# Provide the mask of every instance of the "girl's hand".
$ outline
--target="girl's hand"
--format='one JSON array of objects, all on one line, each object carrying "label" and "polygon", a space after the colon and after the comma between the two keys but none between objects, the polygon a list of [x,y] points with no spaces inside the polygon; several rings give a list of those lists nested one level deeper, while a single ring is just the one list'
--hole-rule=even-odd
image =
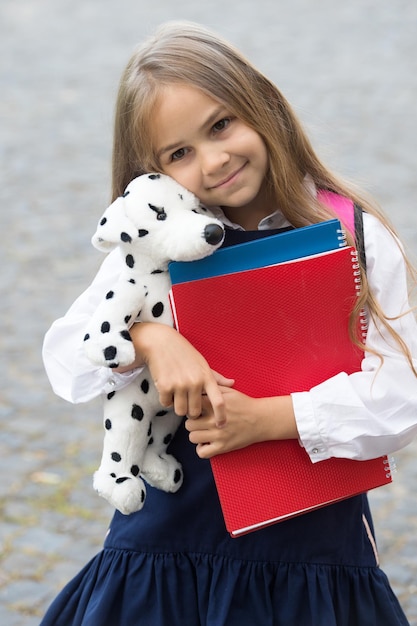
[{"label": "girl's hand", "polygon": [[253,398],[241,393],[230,387],[221,386],[225,408],[225,423],[219,427],[208,397],[203,399],[203,406],[202,415],[195,419],[188,419],[185,424],[191,442],[195,444],[197,453],[201,458],[210,458],[215,455],[239,449],[260,441],[298,438],[298,434],[293,410],[291,396],[264,398]]},{"label": "girl's hand", "polygon": [[193,419],[201,415],[203,404],[203,398],[210,403],[215,421],[220,425],[225,421],[224,397],[218,385],[228,386],[233,384],[233,380],[226,378],[211,370],[207,362],[199,352],[183,337],[174,329],[166,325],[155,323],[137,323],[130,329],[131,337],[136,349],[137,358],[131,368],[145,363],[149,368],[153,380],[159,394],[161,404],[166,407],[173,406],[175,413],[180,416],[186,415]]}]

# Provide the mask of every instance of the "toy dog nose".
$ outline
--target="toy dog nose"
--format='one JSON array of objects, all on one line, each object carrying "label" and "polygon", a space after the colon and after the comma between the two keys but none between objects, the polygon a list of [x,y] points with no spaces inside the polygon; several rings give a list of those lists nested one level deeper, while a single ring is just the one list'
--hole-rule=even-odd
[{"label": "toy dog nose", "polygon": [[221,242],[224,236],[224,231],[222,227],[217,224],[208,224],[204,230],[204,237],[207,243],[212,245],[216,245]]}]

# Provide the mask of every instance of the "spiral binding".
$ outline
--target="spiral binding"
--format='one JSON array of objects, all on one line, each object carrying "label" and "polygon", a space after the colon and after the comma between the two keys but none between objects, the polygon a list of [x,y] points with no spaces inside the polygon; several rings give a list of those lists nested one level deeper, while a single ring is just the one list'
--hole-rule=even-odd
[{"label": "spiral binding", "polygon": [[337,238],[339,242],[339,247],[341,248],[346,246],[347,244],[347,237],[346,232],[344,229],[340,228],[338,229],[337,230]]},{"label": "spiral binding", "polygon": [[[360,269],[359,258],[358,253],[356,249],[352,249],[351,252],[352,264],[355,287],[357,297],[359,297],[361,292],[361,274]],[[359,330],[362,342],[365,343],[368,329],[368,325],[367,316],[365,310],[362,308],[359,314]]]},{"label": "spiral binding", "polygon": [[383,462],[385,469],[386,474],[386,478],[392,478],[395,473],[397,472],[397,468],[395,460],[393,456],[391,456],[386,458]]}]

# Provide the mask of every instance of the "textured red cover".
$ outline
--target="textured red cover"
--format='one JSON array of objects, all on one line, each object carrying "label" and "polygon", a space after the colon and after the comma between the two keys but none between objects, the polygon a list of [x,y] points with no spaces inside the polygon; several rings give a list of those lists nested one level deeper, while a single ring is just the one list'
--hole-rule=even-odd
[{"label": "textured red cover", "polygon": [[[235,380],[235,388],[254,397],[284,395],[298,391],[306,391],[342,371],[349,374],[359,370],[363,352],[352,344],[349,337],[349,316],[357,296],[357,286],[353,269],[355,249],[347,247],[319,255],[271,266],[172,285],[171,301],[176,327],[205,357],[213,369]],[[384,457],[366,462],[334,458],[313,464],[297,440],[262,442],[243,449],[214,457],[211,464],[227,528],[233,537],[391,482],[388,460]]]}]

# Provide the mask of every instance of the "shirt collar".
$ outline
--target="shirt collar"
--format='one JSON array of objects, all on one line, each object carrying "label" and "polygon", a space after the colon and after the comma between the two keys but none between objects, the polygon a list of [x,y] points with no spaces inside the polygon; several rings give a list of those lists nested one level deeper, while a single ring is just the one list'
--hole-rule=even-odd
[{"label": "shirt collar", "polygon": [[[257,229],[260,230],[276,229],[291,226],[289,222],[279,210],[277,210],[272,213],[260,221]],[[226,226],[231,228],[235,230],[244,230],[241,226],[233,222],[226,217],[223,211],[220,207],[210,207],[210,210],[216,218],[220,220]]]},{"label": "shirt collar", "polygon": [[[279,209],[278,209],[269,215],[261,220],[258,225],[258,230],[278,229],[292,226]],[[223,211],[220,207],[210,207],[211,212],[226,226],[236,230],[244,230],[241,226],[230,221],[225,215]],[[307,174],[304,179],[304,185],[314,198],[317,196],[317,192],[315,184],[311,176]]]}]

